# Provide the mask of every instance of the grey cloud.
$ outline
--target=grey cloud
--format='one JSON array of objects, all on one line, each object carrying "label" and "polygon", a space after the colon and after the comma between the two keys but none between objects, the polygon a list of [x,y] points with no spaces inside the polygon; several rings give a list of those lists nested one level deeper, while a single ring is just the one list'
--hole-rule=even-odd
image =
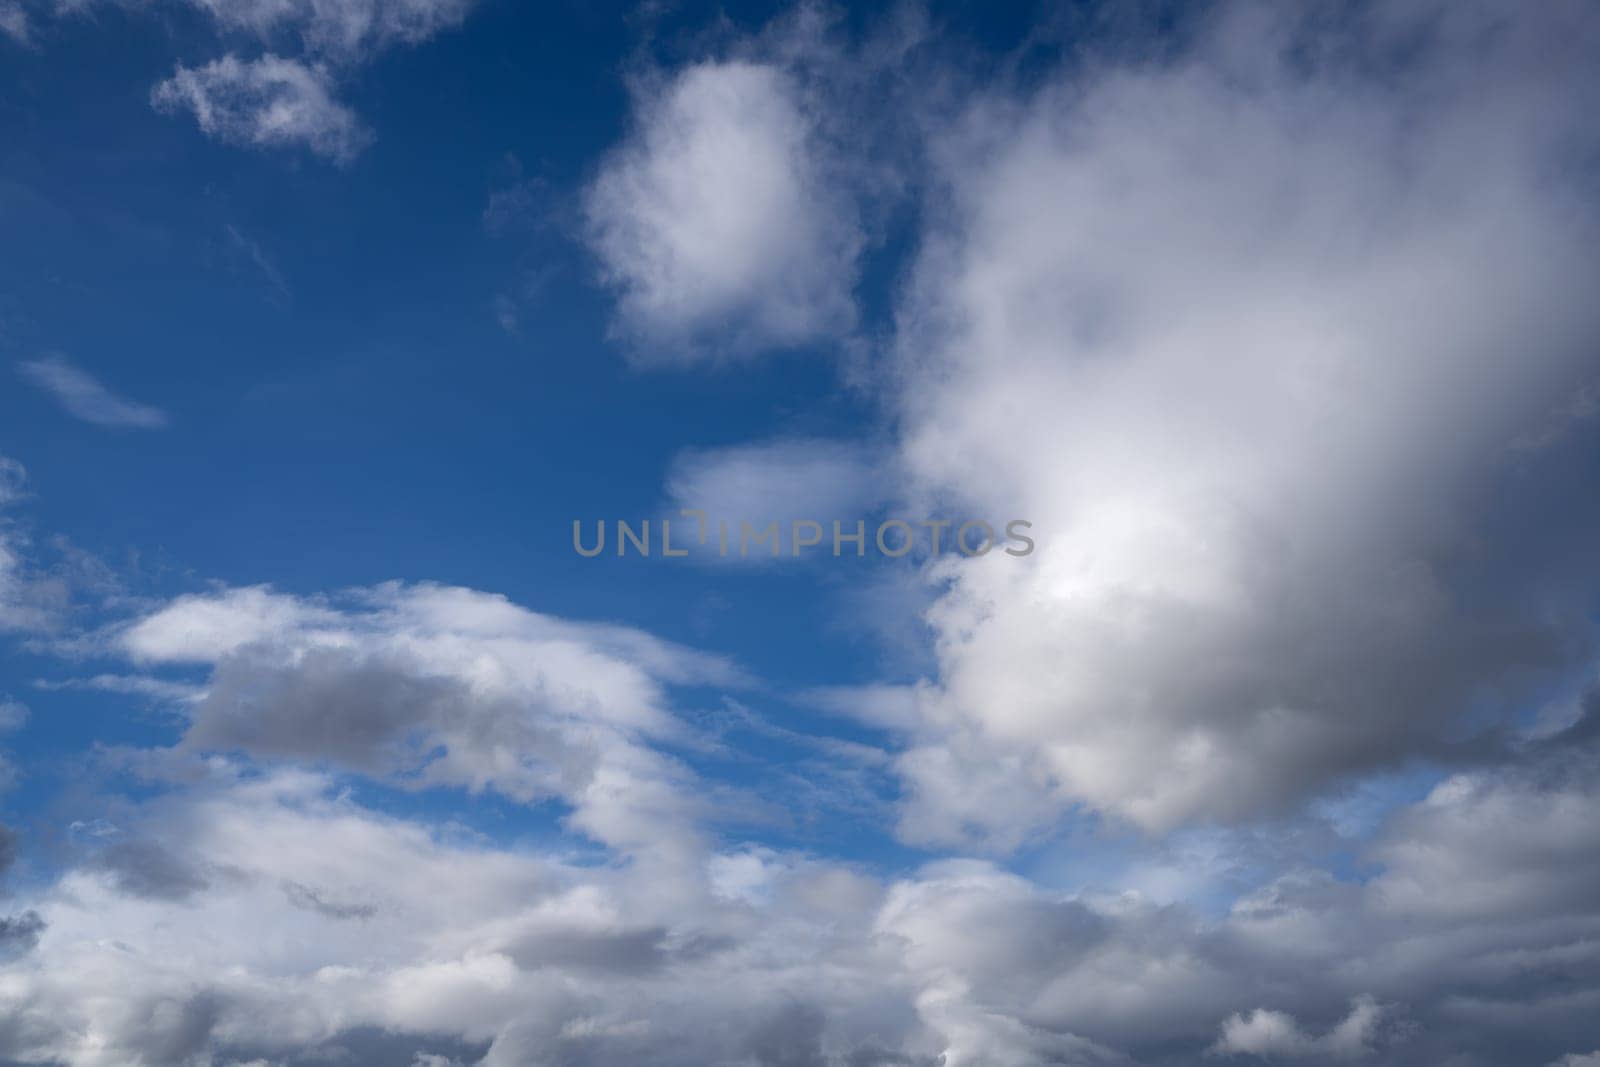
[{"label": "grey cloud", "polygon": [[[743,880],[767,888],[733,894],[684,867],[570,866],[526,851],[446,845],[411,824],[365,812],[301,771],[216,785],[161,800],[139,820],[164,830],[165,866],[186,870],[238,868],[243,874],[176,897],[144,896],[146,913],[106,928],[98,894],[121,891],[95,876],[24,902],[50,924],[50,947],[31,956],[51,984],[39,987],[37,1011],[61,1019],[29,1052],[77,1062],[66,1034],[88,1021],[52,1008],[52,994],[99,1006],[102,1031],[125,1049],[220,1047],[293,1063],[338,1043],[337,1033],[371,1022],[408,1048],[473,1062],[447,1046],[422,1044],[425,1033],[487,1041],[484,1065],[524,1063],[537,1049],[561,1062],[869,1064],[1200,1064],[1207,1050],[1328,1062],[1348,1058],[1382,1065],[1546,1063],[1600,1042],[1593,1005],[1600,996],[1600,893],[1549,894],[1592,847],[1576,835],[1568,848],[1515,848],[1600,798],[1593,724],[1586,720],[1497,764],[1459,773],[1389,819],[1361,861],[1375,872],[1363,880],[1307,868],[1276,874],[1215,917],[1129,895],[1066,894],[971,860],[937,863],[884,887],[795,856],[738,857]],[[376,894],[387,902],[361,921],[305,926],[307,912]],[[253,977],[284,962],[258,947],[287,937],[300,962],[264,986]],[[172,950],[191,961],[178,977],[159,961]],[[1510,866],[1520,889],[1486,894]]]},{"label": "grey cloud", "polygon": [[119,630],[112,640],[141,662],[209,662],[214,667],[204,696],[194,703],[184,751],[242,751],[261,759],[295,759],[339,766],[413,789],[441,785],[497,791],[521,802],[560,798],[573,807],[568,825],[609,844],[661,856],[690,846],[698,804],[689,787],[694,775],[652,743],[688,735],[668,709],[667,687],[678,684],[743,684],[739,671],[723,659],[673,645],[627,627],[568,622],[527,611],[501,598],[456,588],[394,585],[353,593],[342,607],[248,588],[179,599]]},{"label": "grey cloud", "polygon": [[462,1067],[480,1062],[488,1043],[461,1040],[447,1035],[400,1033],[373,1026],[360,1026],[347,1029],[307,1047],[288,1050],[273,1046],[223,1045],[220,1052],[232,1062],[251,1064],[264,1061],[284,1067],[321,1067],[330,1063],[344,1067]]},{"label": "grey cloud", "polygon": [[549,967],[564,971],[634,973],[655,971],[669,960],[668,930],[662,926],[614,930],[594,930],[553,928],[525,934],[506,947],[506,952],[520,966],[530,968]]},{"label": "grey cloud", "polygon": [[0,824],[0,877],[4,877],[10,870],[16,862],[19,854],[18,836],[14,830],[4,824]]},{"label": "grey cloud", "polygon": [[[1075,810],[1100,830],[1205,823],[1225,852],[1253,832],[1269,840],[1204,907],[1114,883],[1107,892],[1058,888],[1084,857],[1068,849],[1034,881],[984,861],[946,860],[883,878],[812,857],[721,842],[701,826],[711,790],[657,750],[678,738],[668,687],[737,682],[730,665],[632,630],[557,620],[475,591],[396,584],[323,599],[236,588],[177,599],[103,635],[104,647],[147,665],[200,664],[212,674],[174,761],[196,757],[189,785],[129,806],[133,854],[110,851],[16,901],[48,926],[0,991],[0,1056],[73,1064],[244,1060],[455,1063],[1013,1067],[1094,1063],[1194,1067],[1221,1056],[1461,1067],[1579,1063],[1600,1044],[1599,714],[1530,739],[1517,728],[1545,683],[1592,670],[1592,419],[1549,419],[1594,360],[1592,215],[1562,165],[1586,139],[1594,75],[1573,65],[1597,32],[1590,7],[1402,4],[1355,15],[1224,4],[1173,54],[1130,61],[1115,50],[968,102],[940,134],[919,270],[902,304],[896,381],[902,460],[922,492],[1037,514],[1057,536],[1033,560],[935,566],[938,685],[815,696],[906,734],[907,837],[1011,848]],[[385,780],[562,800],[604,853],[460,840],[444,827],[367,810],[320,764]],[[1305,797],[1393,765],[1441,776],[1426,795],[1344,838],[1298,815]],[[733,278],[729,305],[757,318],[763,296]],[[697,325],[701,304],[667,301],[668,326]]]},{"label": "grey cloud", "polygon": [[205,991],[179,997],[154,997],[140,1000],[122,1021],[115,1043],[139,1064],[180,1064],[192,1062],[212,1045],[214,1031],[223,1015],[224,1003],[215,991]]},{"label": "grey cloud", "polygon": [[285,894],[291,904],[336,920],[369,919],[378,912],[375,906],[367,903],[343,902],[330,899],[326,892],[294,881],[286,881],[283,886]]},{"label": "grey cloud", "polygon": [[749,1052],[761,1067],[829,1067],[829,1062],[822,1049],[825,1016],[821,1010],[810,1004],[796,1003],[781,1007],[762,1021],[748,1039]]},{"label": "grey cloud", "polygon": [[46,928],[46,923],[35,911],[29,910],[17,915],[9,916],[0,916],[0,958],[13,958],[30,952],[37,944],[40,933]]},{"label": "grey cloud", "polygon": [[428,754],[405,745],[421,727],[440,722],[472,699],[462,686],[441,678],[418,677],[400,660],[336,649],[310,649],[288,670],[279,653],[247,648],[219,664],[194,712],[186,743],[202,749],[240,749],[266,756],[336,761],[362,771],[380,773],[415,768]]},{"label": "grey cloud", "polygon": [[133,896],[152,899],[181,900],[206,887],[209,880],[179,856],[158,842],[145,840],[135,840],[108,845],[94,855],[92,866],[108,875],[116,890]]}]

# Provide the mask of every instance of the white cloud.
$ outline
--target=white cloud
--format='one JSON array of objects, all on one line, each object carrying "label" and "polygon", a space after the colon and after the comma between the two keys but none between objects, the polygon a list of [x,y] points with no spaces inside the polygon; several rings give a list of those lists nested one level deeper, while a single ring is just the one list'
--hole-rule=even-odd
[{"label": "white cloud", "polygon": [[15,730],[25,724],[29,715],[28,707],[20,702],[0,695],[0,734]]},{"label": "white cloud", "polygon": [[[159,777],[130,797],[75,790],[55,874],[18,883],[0,918],[0,1060],[91,1067],[196,1063],[804,1065],[810,1067],[1010,1067],[1135,1063],[1182,1067],[1216,1054],[1487,1067],[1508,1063],[1586,1064],[1600,1037],[1600,801],[1594,700],[1532,737],[1473,745],[1474,763],[1391,815],[1360,813],[1362,846],[1294,816],[1304,795],[1410,754],[1437,754],[1464,706],[1499,724],[1536,670],[1580,662],[1592,612],[1593,486],[1560,470],[1594,432],[1577,384],[1593,363],[1593,216],[1559,164],[1583,137],[1592,81],[1562,65],[1594,38],[1586,8],[1427,6],[1430,22],[1404,1],[1349,38],[1251,4],[1164,62],[1091,61],[1025,95],[997,89],[941,135],[917,278],[902,307],[895,415],[912,493],[1038,522],[1037,557],[935,564],[938,684],[819,690],[809,702],[904,736],[905,838],[1006,850],[1077,808],[1094,834],[1268,814],[1256,866],[1226,854],[1248,832],[1207,826],[1199,875],[1135,857],[1108,888],[1076,892],[966,858],[883,875],[735,838],[725,820],[750,794],[705,779],[671,753],[702,741],[680,721],[673,687],[741,685],[728,662],[629,628],[558,620],[481,591],[397,583],[317,597],[235,587],[174,599],[79,642],[143,673],[84,677],[83,688],[186,697],[176,747],[108,755],[119,770]],[[843,508],[880,467],[779,442],[682,458],[674,494],[750,510],[801,498]],[[388,786],[557,802],[569,833],[552,844],[491,843],[459,828],[363,808],[360,775]],[[676,296],[682,276],[618,282],[666,296],[668,335],[704,334],[727,313],[749,334],[769,295],[729,274],[716,300]],[[696,104],[682,138],[768,107],[759,64],[711,64],[669,83],[664,114],[696,71],[754,96]],[[610,167],[657,180],[658,160],[696,155],[645,124]],[[15,528],[0,525],[0,622],[27,567]],[[829,786],[846,748],[819,743],[797,773]],[[1189,884],[1226,867],[1230,899],[1192,907]],[[1514,506],[1494,494],[1500,465],[1539,475]],[[1098,858],[1086,830],[1061,861],[1074,885]],[[0,460],[0,503],[21,495],[22,469]]]},{"label": "white cloud", "polygon": [[[250,33],[269,45],[283,45],[283,34],[292,34],[307,55],[348,68],[367,61],[391,47],[417,45],[461,24],[475,5],[474,0],[182,0],[183,4],[207,14],[223,34]],[[55,0],[56,14],[89,12],[103,0]],[[124,6],[158,11],[165,5],[146,0],[125,0]],[[0,0],[0,11],[23,11],[17,0]]]},{"label": "white cloud", "polygon": [[27,478],[26,471],[22,464],[8,457],[0,456],[0,506],[5,506],[22,497]]},{"label": "white cloud", "polygon": [[488,847],[362,810],[321,777],[286,771],[264,777],[236,778],[224,771],[186,797],[154,802],[127,830],[188,887],[180,898],[159,885],[121,878],[113,861],[85,864],[36,901],[43,926],[37,947],[0,979],[0,1010],[13,1025],[0,1031],[3,1054],[87,1065],[172,1063],[207,1054],[220,1062],[320,1054],[330,1059],[368,1027],[388,1032],[400,1046],[386,1060],[346,1049],[342,1061],[407,1062],[419,1053],[490,1065],[524,1063],[535,1051],[571,1062],[821,1063],[823,1036],[840,1055],[881,1043],[897,1050],[915,1017],[895,1004],[895,989],[870,978],[871,949],[861,945],[875,896],[846,871],[793,857],[766,870],[765,904],[723,899],[711,890],[712,855],[671,877],[625,865],[579,866],[526,850]]},{"label": "white cloud", "polygon": [[60,356],[53,355],[37,360],[21,362],[18,366],[21,374],[35,385],[49,393],[71,414],[85,421],[106,427],[151,429],[166,426],[167,414],[153,406],[128,400],[114,394],[92,376]]},{"label": "white cloud", "polygon": [[152,92],[152,105],[165,112],[187,111],[193,114],[203,132],[225,142],[256,147],[301,147],[339,163],[350,163],[374,138],[353,112],[335,99],[332,78],[324,67],[270,54],[246,62],[230,54],[199,67],[178,66],[173,76],[157,85]]},{"label": "white cloud", "polygon": [[636,343],[640,358],[664,361],[748,357],[766,349],[791,347],[839,335],[854,326],[853,287],[862,234],[850,200],[831,184],[826,147],[789,74],[771,63],[703,62],[639,93],[637,128],[609,158],[586,194],[590,241],[619,299],[622,330]]},{"label": "white cloud", "polygon": [[293,296],[281,271],[257,241],[243,233],[233,224],[225,224],[224,229],[233,251],[242,256],[269,285],[278,298],[287,302]]},{"label": "white cloud", "polygon": [[27,44],[31,38],[30,23],[26,11],[18,0],[0,0],[0,31],[11,37],[18,44]]},{"label": "white cloud", "polygon": [[389,46],[417,44],[461,23],[473,5],[472,0],[259,0],[187,0],[208,13],[226,30],[247,30],[267,39],[274,31],[287,27],[297,32],[308,50],[344,61],[360,61]]},{"label": "white cloud", "polygon": [[1221,1036],[1211,1051],[1218,1054],[1246,1054],[1266,1058],[1331,1057],[1341,1059],[1361,1058],[1372,1053],[1370,1043],[1383,1015],[1383,1008],[1369,997],[1361,997],[1353,1004],[1350,1013],[1331,1030],[1317,1038],[1304,1032],[1294,1018],[1286,1013],[1262,1009],[1232,1016],[1224,1022]]},{"label": "white cloud", "polygon": [[[92,1067],[196,1061],[407,1062],[419,1053],[496,1067],[558,1054],[568,1062],[741,1063],[901,1067],[1202,1062],[1204,1052],[1371,1061],[1375,1064],[1545,1062],[1594,1041],[1600,890],[1591,835],[1546,833],[1600,797],[1593,719],[1527,747],[1502,766],[1457,777],[1391,819],[1366,857],[1381,873],[1364,884],[1306,868],[1275,876],[1214,919],[1138,896],[1063,893],[981,862],[950,860],[884,882],[843,865],[691,831],[709,812],[675,802],[650,838],[600,833],[614,862],[573,862],[564,849],[490,844],[458,829],[363,809],[335,776],[196,753],[147,753],[118,766],[162,772],[151,798],[81,811],[83,824],[117,830],[72,836],[78,855],[54,884],[30,884],[3,928],[14,958],[0,979],[0,1057]],[[257,717],[257,736],[238,746],[268,758],[272,731],[361,770],[347,742],[378,706],[401,715],[398,679],[470,681],[437,745],[473,759],[484,754],[462,735],[505,728],[485,707],[499,695],[522,701],[510,720],[558,720],[544,641],[568,639],[659,654],[671,649],[635,632],[557,622],[486,595],[428,586],[388,586],[287,611],[251,594],[233,608],[268,620],[217,645],[180,618],[219,619],[218,604],[187,598],[120,632],[122,640],[176,662],[219,655],[212,687],[249,648],[285,658],[251,681],[248,701],[199,713]],[[366,675],[337,701],[319,696],[317,651],[358,647],[409,659],[385,677]],[[618,811],[689,795],[697,786],[639,774],[609,779]],[[600,658],[571,685],[601,687],[624,666]],[[545,759],[552,750],[500,733],[515,751]],[[660,863],[660,827],[676,824],[671,863]],[[603,739],[597,748],[599,778],[622,751]],[[291,675],[307,697],[297,705],[276,698]],[[378,1030],[390,1043],[381,1054],[360,1045]],[[651,738],[634,730],[625,745],[641,753]]]},{"label": "white cloud", "polygon": [[807,518],[823,522],[861,518],[879,503],[881,472],[864,448],[850,443],[811,438],[790,438],[712,449],[690,449],[675,456],[667,477],[667,491],[675,507],[703,510],[709,520],[728,519],[736,531],[740,520],[759,523]]},{"label": "white cloud", "polygon": [[[862,522],[868,552],[876,525],[869,516],[883,506],[883,473],[879,462],[866,447],[854,443],[816,438],[784,438],[720,448],[683,450],[674,457],[665,480],[674,547],[686,547],[703,558],[734,563],[772,561],[771,550],[757,546],[740,555],[740,536],[746,522],[756,532],[778,523],[781,558],[791,558],[793,522],[805,520],[821,525],[823,541],[818,552],[831,552],[833,525],[837,521],[842,536],[853,535]],[[841,542],[841,553],[857,551],[851,543]],[[593,541],[593,532],[584,533],[585,541]],[[721,552],[725,536],[728,552]],[[683,515],[692,510],[702,515]]]},{"label": "white cloud", "polygon": [[558,796],[573,807],[572,826],[609,845],[668,858],[693,836],[689,823],[697,801],[689,791],[691,775],[648,743],[687,736],[666,702],[666,687],[676,684],[740,684],[740,674],[728,662],[622,627],[568,622],[525,610],[500,597],[455,588],[390,584],[329,600],[297,598],[254,586],[180,598],[112,634],[113,645],[143,665],[209,663],[212,675],[191,707],[184,746],[196,750],[246,751],[261,758],[326,762],[414,787],[445,785],[496,791],[525,802]]},{"label": "white cloud", "polygon": [[155,701],[177,703],[193,702],[204,696],[204,687],[139,675],[101,674],[85,678],[71,678],[58,681],[36,680],[34,686],[44,691],[63,690],[85,690],[145,696]]},{"label": "white cloud", "polygon": [[[67,589],[59,579],[40,574],[29,558],[30,541],[25,532],[7,515],[0,511],[0,633],[8,631],[41,632],[55,628],[66,605]],[[0,455],[0,510],[8,507],[24,495],[27,476],[25,468],[15,460]]]},{"label": "white cloud", "polygon": [[870,726],[893,731],[913,732],[922,721],[919,705],[921,691],[919,687],[878,684],[878,685],[818,687],[801,694],[802,702],[833,714],[853,719]]},{"label": "white cloud", "polygon": [[[1576,57],[1600,39],[1600,23],[1585,6],[1412,5],[1330,21],[1272,5],[1238,4],[1214,11],[1188,46],[1159,63],[1100,58],[1024,93],[992,92],[943,125],[930,156],[940,163],[915,278],[900,309],[895,379],[909,492],[956,500],[973,513],[1031,519],[1041,548],[1032,557],[950,561],[932,569],[942,699],[926,701],[926,744],[906,757],[910,827],[923,840],[1019,839],[1018,810],[1048,823],[1074,802],[1152,828],[1276,812],[1346,776],[1445,751],[1444,737],[1469,711],[1497,722],[1516,714],[1540,671],[1572,671],[1585,653],[1598,574],[1579,545],[1600,535],[1593,499],[1572,473],[1537,495],[1516,488],[1533,468],[1557,473],[1594,428],[1586,421],[1536,456],[1512,444],[1592,379],[1600,309],[1588,296],[1600,280],[1585,152],[1594,151],[1595,68]],[[1000,786],[1034,799],[999,808],[977,798]],[[1379,77],[1362,58],[1416,46]]]}]

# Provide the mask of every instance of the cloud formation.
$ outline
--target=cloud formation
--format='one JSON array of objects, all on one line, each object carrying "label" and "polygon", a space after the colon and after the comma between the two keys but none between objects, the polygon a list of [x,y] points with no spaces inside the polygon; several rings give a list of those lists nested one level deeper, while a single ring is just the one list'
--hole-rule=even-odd
[{"label": "cloud formation", "polygon": [[[962,93],[920,82],[930,184],[882,378],[897,456],[795,438],[679,456],[668,496],[710,510],[869,506],[887,470],[904,498],[1033,520],[1041,548],[1030,558],[924,560],[937,671],[919,683],[820,687],[796,699],[882,733],[893,752],[764,720],[724,691],[754,687],[731,661],[624,626],[563,620],[483,591],[400,581],[317,596],[233,585],[131,606],[64,643],[83,675],[39,687],[159,698],[173,717],[167,745],[97,750],[82,766],[104,790],[71,790],[51,861],[10,880],[0,917],[0,1061],[84,1067],[615,1064],[751,1067],[1023,1067],[1240,1062],[1587,1066],[1600,1037],[1600,698],[1580,690],[1594,669],[1596,280],[1594,9],[1402,0],[1380,11],[1225,4],[1178,26],[1170,51],[1131,57],[1122,39],[1088,42],[1071,63]],[[815,144],[820,117],[784,62],[747,58],[693,63],[639,90],[638,126],[590,186],[592,234],[635,344],[674,361],[813,342],[848,329],[861,223]],[[899,770],[901,848],[858,862],[832,837],[814,854],[761,833],[792,780],[846,805],[866,766]],[[223,15],[262,33],[303,21],[309,50],[405,39],[379,8],[288,5]],[[39,587],[19,527],[0,524],[0,627],[29,622]],[[758,784],[715,714],[808,754]],[[0,506],[22,499],[22,467],[0,459]],[[0,875],[30,838],[0,828]],[[271,92],[234,107],[248,131]],[[432,25],[421,8],[396,8],[398,25]],[[367,12],[348,34],[337,12]]]},{"label": "cloud formation", "polygon": [[187,111],[193,114],[203,132],[229,143],[261,148],[301,147],[343,165],[351,162],[374,138],[351,109],[335,100],[332,78],[325,68],[270,53],[246,62],[232,53],[197,68],[180,65],[172,76],[152,89],[152,105],[165,112]]},{"label": "cloud formation", "polygon": [[[227,143],[262,148],[300,147],[342,165],[349,163],[374,141],[374,134],[337,95],[338,74],[362,65],[392,46],[420,44],[442,31],[460,25],[473,5],[472,0],[287,0],[265,4],[251,0],[187,0],[191,5],[209,14],[224,33],[249,32],[269,43],[286,31],[298,38],[302,55],[281,55],[271,49],[255,59],[241,60],[233,51],[198,67],[180,63],[172,76],[153,87],[150,102],[161,112],[192,112],[203,132]],[[256,248],[250,253],[279,291],[287,291]]]},{"label": "cloud formation", "polygon": [[696,804],[686,770],[649,744],[684,738],[685,730],[669,709],[665,690],[677,684],[739,684],[738,670],[725,661],[621,627],[567,622],[527,611],[499,597],[456,588],[391,584],[359,592],[339,603],[295,598],[255,586],[181,598],[118,632],[114,646],[144,666],[205,663],[211,671],[205,690],[189,707],[184,747],[198,751],[244,752],[261,759],[329,764],[417,789],[442,786],[495,791],[525,804],[556,797],[572,807],[571,826],[611,846],[669,858],[688,841],[688,818]]},{"label": "cloud formation", "polygon": [[68,591],[61,581],[41,573],[30,558],[31,541],[27,533],[7,512],[25,493],[27,473],[22,463],[0,455],[0,632],[41,632],[53,629],[65,605]]},{"label": "cloud formation", "polygon": [[473,6],[473,0],[282,0],[266,4],[253,0],[187,0],[190,4],[210,14],[223,30],[251,32],[269,41],[273,33],[287,28],[297,34],[307,51],[340,62],[358,62],[392,46],[420,44],[442,31],[459,26]]},{"label": "cloud formation", "polygon": [[12,38],[15,43],[25,45],[29,43],[31,36],[30,20],[25,9],[18,0],[3,0],[0,4],[0,31]]},{"label": "cloud formation", "polygon": [[747,358],[766,350],[790,348],[839,335],[854,326],[853,288],[863,236],[851,199],[829,181],[828,149],[791,73],[772,63],[733,60],[695,64],[639,95],[633,133],[607,159],[585,196],[590,242],[619,301],[620,326],[641,359],[668,362]]},{"label": "cloud formation", "polygon": [[1544,680],[1571,676],[1591,653],[1596,561],[1577,546],[1600,533],[1580,458],[1596,424],[1567,414],[1596,373],[1597,217],[1587,179],[1600,81],[1581,56],[1600,40],[1600,23],[1585,6],[1414,3],[1322,19],[1299,9],[1230,4],[1200,19],[1174,54],[1149,60],[1102,56],[1018,94],[994,90],[964,103],[930,155],[942,165],[914,280],[900,309],[895,377],[904,463],[919,493],[1034,521],[1041,548],[1032,558],[955,561],[934,568],[941,699],[930,702],[925,738],[902,762],[913,796],[906,831],[923,841],[1019,840],[1018,811],[1045,825],[1076,804],[1152,829],[1278,813],[1348,776],[1450,754],[1451,740],[1514,723]]},{"label": "cloud formation", "polygon": [[158,408],[119,397],[92,376],[58,354],[17,364],[19,372],[34,385],[50,394],[72,415],[87,422],[111,428],[157,429],[167,424],[167,414]]},{"label": "cloud formation", "polygon": [[[497,844],[362,808],[334,778],[283,766],[265,773],[215,757],[183,774],[189,786],[119,810],[117,828],[89,842],[79,865],[15,902],[18,957],[0,988],[0,1055],[72,1064],[297,1061],[385,1033],[388,1059],[347,1053],[353,1063],[400,1062],[447,1047],[463,1062],[496,1067],[543,1056],[590,1063],[903,1065],[1200,1064],[1210,1054],[1379,1064],[1549,1062],[1594,1044],[1595,935],[1600,929],[1593,873],[1572,874],[1589,842],[1520,854],[1519,887],[1485,894],[1506,872],[1493,857],[1563,811],[1600,800],[1593,720],[1526,749],[1507,767],[1454,776],[1389,822],[1371,856],[1383,873],[1366,883],[1307,868],[1274,875],[1215,919],[1129,894],[1063,893],[976,861],[945,860],[888,880],[827,860],[703,838],[677,865],[583,864],[523,846]],[[1419,910],[1398,884],[1410,883],[1444,905]]]},{"label": "cloud formation", "polygon": [[[871,539],[875,524],[867,518],[881,508],[884,479],[881,459],[861,443],[796,436],[711,449],[688,449],[673,457],[666,479],[668,517],[673,523],[675,547],[685,546],[705,559],[726,562],[771,562],[772,556],[757,546],[747,555],[739,551],[742,523],[759,532],[775,521],[780,527],[779,541],[792,540],[793,522],[803,520],[821,524],[825,546],[830,545],[834,521],[847,534],[855,532],[857,522],[865,522],[866,537]],[[729,551],[725,556],[720,550],[725,528]],[[778,555],[794,559],[787,545]],[[685,511],[701,512],[703,516],[681,514]],[[699,541],[703,521],[705,542]],[[854,552],[848,544],[841,551]]]}]

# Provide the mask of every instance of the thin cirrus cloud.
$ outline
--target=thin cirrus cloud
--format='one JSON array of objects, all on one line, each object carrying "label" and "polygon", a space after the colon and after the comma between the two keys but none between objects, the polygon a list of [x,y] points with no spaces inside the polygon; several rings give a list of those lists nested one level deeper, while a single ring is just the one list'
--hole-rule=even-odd
[{"label": "thin cirrus cloud", "polygon": [[109,428],[158,429],[167,425],[168,418],[165,412],[156,407],[118,396],[91,375],[59,355],[52,355],[38,360],[24,361],[18,365],[19,373],[30,382],[56,399],[66,411],[84,421]]}]

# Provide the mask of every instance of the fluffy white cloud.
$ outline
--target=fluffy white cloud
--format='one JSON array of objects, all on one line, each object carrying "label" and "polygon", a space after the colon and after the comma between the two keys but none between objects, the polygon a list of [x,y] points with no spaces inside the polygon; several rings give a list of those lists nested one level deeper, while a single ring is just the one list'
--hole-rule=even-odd
[{"label": "fluffy white cloud", "polygon": [[353,112],[335,98],[332,78],[324,67],[270,54],[246,61],[230,54],[199,67],[178,66],[175,73],[152,90],[152,104],[164,112],[190,111],[204,133],[226,142],[257,147],[302,147],[340,163],[349,163],[372,141],[372,135]]},{"label": "fluffy white cloud", "polygon": [[1581,3],[1525,7],[1414,2],[1331,21],[1260,3],[1221,7],[1167,60],[1089,62],[1022,95],[995,92],[968,105],[935,144],[938,187],[914,282],[900,310],[896,386],[911,491],[958,501],[976,515],[1019,515],[1033,521],[1041,549],[1023,561],[998,555],[936,567],[940,699],[927,702],[925,744],[906,757],[909,833],[922,840],[1019,839],[1019,811],[1049,819],[1075,802],[1153,828],[1274,812],[1344,776],[1444,751],[1448,732],[1511,718],[1542,671],[1572,670],[1588,649],[1596,564],[1578,545],[1600,534],[1593,499],[1571,462],[1593,421],[1536,450],[1515,444],[1563,413],[1595,373],[1600,266],[1588,169],[1600,83],[1580,55],[1600,41],[1600,19]]},{"label": "fluffy white cloud", "polygon": [[829,150],[789,73],[774,64],[734,60],[694,64],[663,85],[650,85],[639,92],[637,128],[609,158],[586,194],[590,239],[608,282],[617,290],[623,331],[633,340],[642,359],[746,358],[765,349],[791,347],[844,332],[854,324],[852,292],[862,235],[851,201],[830,181]]},{"label": "fluffy white cloud", "polygon": [[18,365],[19,372],[33,384],[52,395],[69,413],[87,422],[114,428],[159,428],[166,425],[167,415],[160,409],[117,396],[91,375],[60,356],[49,356],[38,360],[24,361]]}]

